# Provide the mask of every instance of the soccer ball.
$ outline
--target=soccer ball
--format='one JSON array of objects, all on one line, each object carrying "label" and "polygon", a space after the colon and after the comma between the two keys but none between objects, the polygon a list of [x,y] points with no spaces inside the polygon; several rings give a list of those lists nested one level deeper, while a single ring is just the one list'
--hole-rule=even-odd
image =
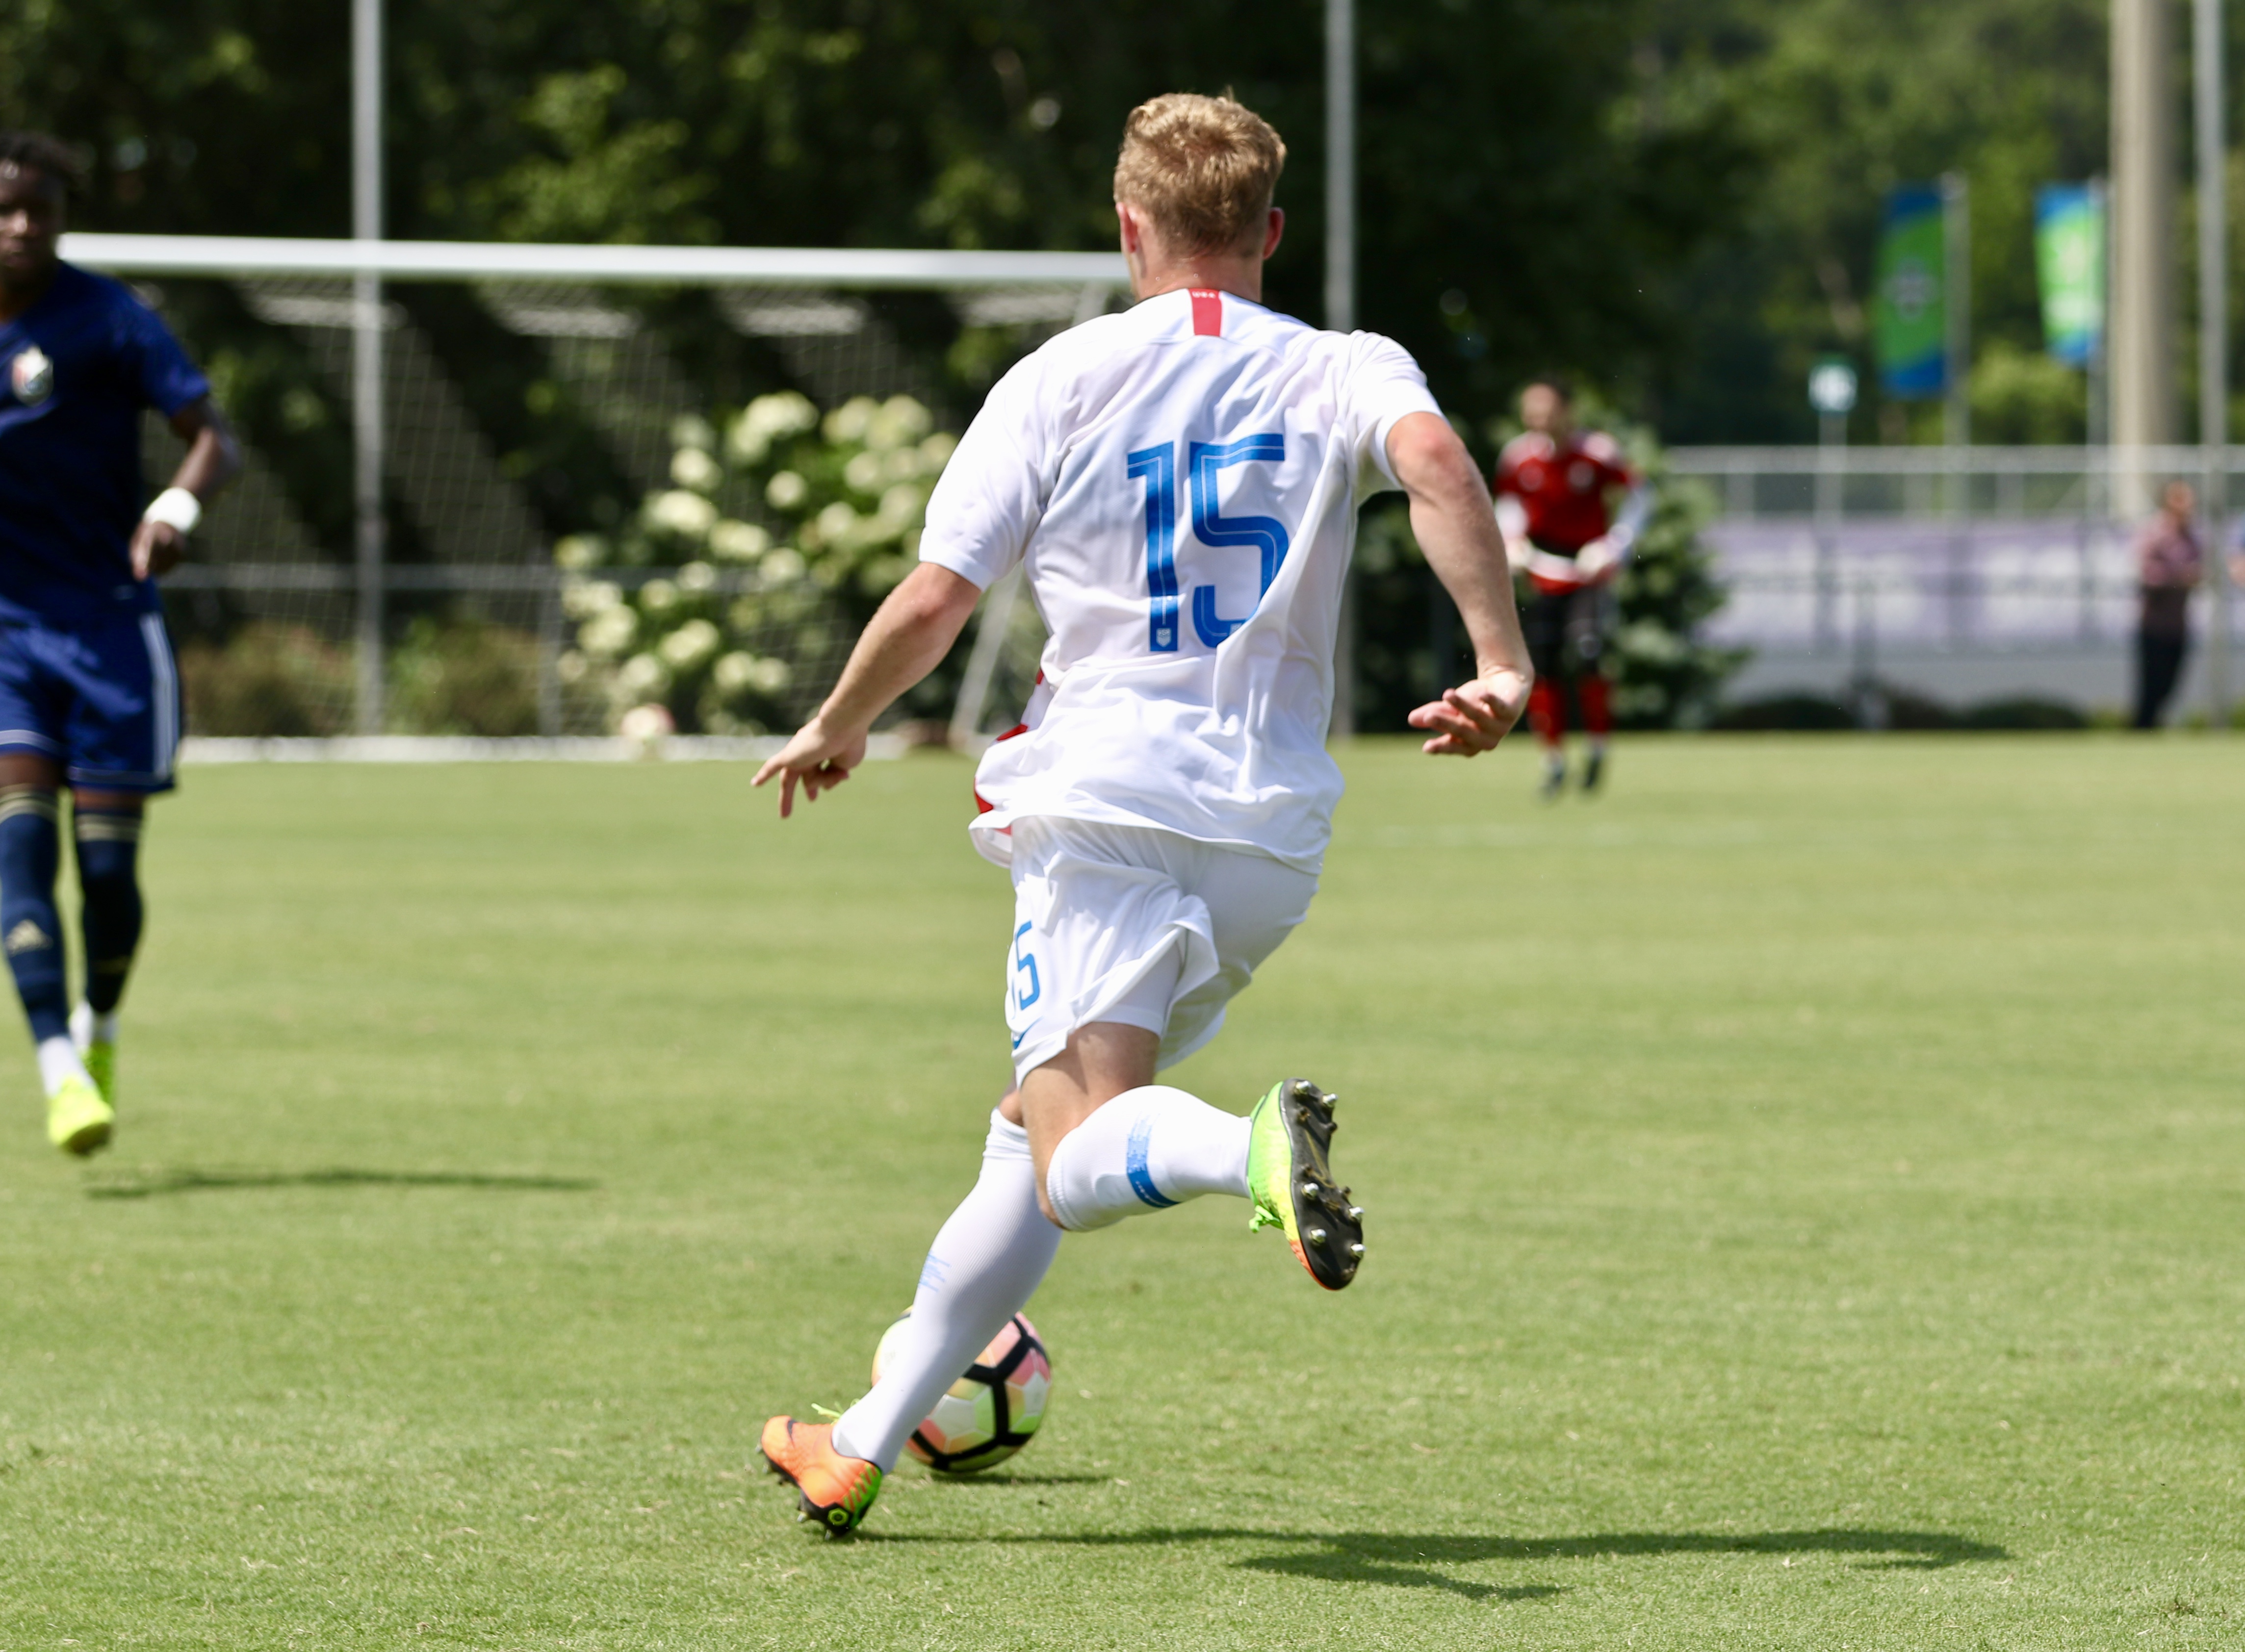
[{"label": "soccer ball", "polygon": [[[960,1474],[980,1472],[1011,1458],[1032,1439],[1042,1419],[1050,1393],[1051,1369],[1048,1356],[1032,1324],[1017,1313],[990,1343],[970,1369],[937,1401],[929,1417],[915,1429],[906,1446],[912,1456],[939,1473]],[[908,1309],[885,1333],[875,1355],[872,1376],[875,1383],[910,1317]]]}]

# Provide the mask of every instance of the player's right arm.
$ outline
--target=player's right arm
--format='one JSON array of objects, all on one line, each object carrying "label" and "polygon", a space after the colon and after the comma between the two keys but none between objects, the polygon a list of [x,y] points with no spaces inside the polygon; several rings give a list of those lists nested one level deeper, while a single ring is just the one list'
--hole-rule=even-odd
[{"label": "player's right arm", "polygon": [[759,769],[751,784],[760,788],[777,775],[782,782],[780,815],[789,817],[798,782],[809,800],[842,782],[865,757],[869,730],[878,716],[941,661],[969,620],[982,592],[977,585],[947,567],[924,560],[886,598],[856,644],[838,685],[810,722]]},{"label": "player's right arm", "polygon": [[1421,748],[1430,755],[1472,755],[1495,748],[1523,712],[1534,675],[1515,604],[1509,564],[1488,490],[1462,443],[1444,419],[1420,411],[1398,420],[1387,436],[1387,455],[1394,475],[1408,496],[1413,529],[1430,565],[1457,605],[1475,653],[1476,678],[1409,714],[1408,722],[1432,735]]}]

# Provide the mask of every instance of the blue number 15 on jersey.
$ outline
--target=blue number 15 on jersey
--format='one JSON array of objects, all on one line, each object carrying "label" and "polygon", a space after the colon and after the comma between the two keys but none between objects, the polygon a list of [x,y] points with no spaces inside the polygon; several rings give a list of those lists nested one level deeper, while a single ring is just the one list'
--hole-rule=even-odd
[{"label": "blue number 15 on jersey", "polygon": [[[1218,510],[1217,473],[1224,468],[1252,461],[1283,462],[1285,439],[1282,434],[1249,436],[1229,443],[1191,442],[1186,443],[1193,531],[1203,545],[1213,548],[1255,546],[1260,552],[1260,594],[1268,591],[1285,558],[1290,544],[1286,528],[1274,518],[1258,516],[1224,517]],[[1150,647],[1152,652],[1177,652],[1179,647],[1180,590],[1176,562],[1177,463],[1175,443],[1166,443],[1128,454],[1128,477],[1145,480],[1145,533],[1150,604]],[[1193,628],[1201,643],[1213,648],[1245,619],[1226,620],[1218,615],[1215,586],[1203,583],[1193,587],[1190,609]]]}]

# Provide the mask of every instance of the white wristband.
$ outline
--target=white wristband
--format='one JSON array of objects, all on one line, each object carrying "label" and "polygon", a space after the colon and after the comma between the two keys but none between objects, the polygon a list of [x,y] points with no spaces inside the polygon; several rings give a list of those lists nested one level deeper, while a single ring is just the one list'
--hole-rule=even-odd
[{"label": "white wristband", "polygon": [[192,534],[200,521],[202,511],[201,503],[193,492],[180,487],[170,487],[159,493],[148,505],[143,514],[143,521],[162,523],[173,527],[183,536]]}]

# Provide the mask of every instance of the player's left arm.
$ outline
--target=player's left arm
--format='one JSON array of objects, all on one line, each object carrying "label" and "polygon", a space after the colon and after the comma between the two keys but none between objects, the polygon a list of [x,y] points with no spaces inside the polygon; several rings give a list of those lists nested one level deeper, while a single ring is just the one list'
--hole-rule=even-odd
[{"label": "player's left arm", "polygon": [[816,714],[756,774],[751,784],[760,788],[777,776],[782,783],[780,815],[789,817],[798,783],[809,800],[841,783],[865,758],[868,735],[875,718],[942,661],[974,611],[982,589],[963,576],[934,562],[923,561],[889,594],[858,641],[836,687]]},{"label": "player's left arm", "polygon": [[132,566],[136,580],[169,572],[182,559],[189,535],[203,508],[238,477],[243,466],[239,443],[227,419],[207,395],[180,409],[169,421],[171,430],[187,443],[187,451],[167,488],[150,506],[134,531],[131,544]]},{"label": "player's left arm", "polygon": [[1516,609],[1510,570],[1489,491],[1460,438],[1435,413],[1414,412],[1397,421],[1386,438],[1392,472],[1408,497],[1413,530],[1432,568],[1458,606],[1476,657],[1476,677],[1409,714],[1409,725],[1430,735],[1421,748],[1430,755],[1472,755],[1495,748],[1523,713],[1534,675]]}]

